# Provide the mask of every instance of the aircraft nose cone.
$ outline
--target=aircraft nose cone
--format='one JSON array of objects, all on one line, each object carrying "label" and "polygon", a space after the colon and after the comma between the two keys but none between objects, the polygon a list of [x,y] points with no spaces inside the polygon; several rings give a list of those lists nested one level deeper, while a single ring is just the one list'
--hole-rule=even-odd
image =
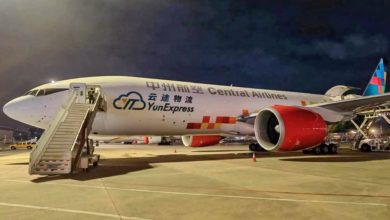
[{"label": "aircraft nose cone", "polygon": [[4,114],[13,119],[15,119],[18,111],[18,100],[16,99],[14,99],[10,101],[3,106],[3,110]]}]

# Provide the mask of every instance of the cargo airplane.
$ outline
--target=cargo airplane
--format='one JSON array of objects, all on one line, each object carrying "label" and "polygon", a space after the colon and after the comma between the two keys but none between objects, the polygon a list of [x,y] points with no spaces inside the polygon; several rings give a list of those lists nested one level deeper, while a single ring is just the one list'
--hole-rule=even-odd
[{"label": "cargo airplane", "polygon": [[6,104],[2,109],[7,116],[26,124],[44,129],[48,128],[56,113],[66,100],[70,93],[76,89],[80,92],[79,96],[86,96],[89,88],[99,88],[104,98],[105,108],[98,112],[92,125],[91,134],[98,135],[126,135],[161,136],[180,135],[185,145],[195,147],[210,146],[218,143],[223,136],[232,135],[254,135],[259,145],[267,151],[293,151],[311,148],[322,143],[327,134],[329,125],[343,121],[352,119],[357,111],[385,104],[390,100],[390,93],[384,93],[386,77],[385,67],[381,59],[366,89],[362,95],[355,95],[350,92],[356,89],[348,86],[336,86],[328,90],[324,95],[217,85],[123,76],[109,76],[78,78],[49,83],[32,89],[22,96],[14,99]]}]

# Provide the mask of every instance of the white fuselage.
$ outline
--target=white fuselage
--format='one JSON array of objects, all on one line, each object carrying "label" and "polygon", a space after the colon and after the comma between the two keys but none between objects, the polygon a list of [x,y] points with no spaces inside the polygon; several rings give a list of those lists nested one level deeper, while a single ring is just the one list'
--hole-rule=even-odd
[{"label": "white fuselage", "polygon": [[[276,105],[301,106],[307,104],[320,102],[324,96],[303,93],[289,92],[204,84],[132,77],[116,76],[105,76],[101,77],[91,77],[66,80],[35,87],[32,91],[47,90],[58,88],[69,88],[70,83],[83,83],[90,85],[99,86],[106,103],[106,111],[97,113],[92,129],[92,134],[105,135],[176,135],[229,133],[230,130],[238,130],[239,123],[234,120],[229,122],[229,118],[235,118],[245,112],[254,113],[265,107]],[[55,114],[68,97],[69,89],[47,95],[25,95],[11,101],[4,106],[4,113],[14,119],[43,129],[47,128]],[[247,134],[243,129],[242,134]]]}]

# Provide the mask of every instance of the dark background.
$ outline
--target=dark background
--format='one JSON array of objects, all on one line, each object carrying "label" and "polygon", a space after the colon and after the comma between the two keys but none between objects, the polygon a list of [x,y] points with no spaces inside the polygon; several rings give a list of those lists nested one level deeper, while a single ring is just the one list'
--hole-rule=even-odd
[{"label": "dark background", "polygon": [[[217,84],[317,93],[325,93],[327,89],[338,84],[349,85],[364,88],[368,81],[380,57],[387,57],[389,45],[390,4],[382,0],[360,1],[327,0],[277,1],[242,0],[238,1],[164,0],[64,0],[60,1],[48,0],[1,0],[0,8],[0,105],[36,86],[54,80],[97,75],[120,75],[139,76]],[[0,117],[0,124],[13,127],[21,125],[9,119],[1,112]]]}]

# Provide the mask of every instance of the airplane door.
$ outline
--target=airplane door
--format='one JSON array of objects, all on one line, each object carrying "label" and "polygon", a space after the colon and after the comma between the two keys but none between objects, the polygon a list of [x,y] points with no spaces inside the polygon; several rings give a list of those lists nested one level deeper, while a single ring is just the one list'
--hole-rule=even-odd
[{"label": "airplane door", "polygon": [[86,103],[86,84],[84,83],[71,83],[70,86],[70,92],[75,91],[76,93],[77,98],[76,99],[76,103]]}]

